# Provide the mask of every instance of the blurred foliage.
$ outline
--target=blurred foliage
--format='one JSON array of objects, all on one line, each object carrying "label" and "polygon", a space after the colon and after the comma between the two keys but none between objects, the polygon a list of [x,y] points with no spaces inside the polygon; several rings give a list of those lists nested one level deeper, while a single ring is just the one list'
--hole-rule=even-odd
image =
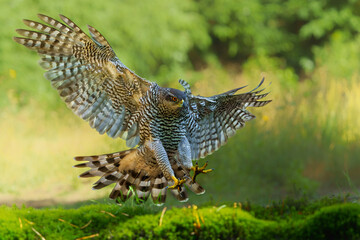
[{"label": "blurred foliage", "polygon": [[346,40],[352,40],[357,36],[360,29],[360,2],[356,0],[336,1],[320,0],[316,1],[306,0],[292,0],[288,1],[280,0],[273,1],[263,0],[247,1],[225,0],[210,0],[206,1],[198,1],[202,13],[208,23],[208,32],[212,40],[211,50],[224,61],[238,60],[245,61],[248,57],[261,55],[274,56],[286,60],[286,65],[293,68],[299,73],[313,71],[315,64],[313,51],[315,47],[326,45],[334,34],[346,35]]},{"label": "blurred foliage", "polygon": [[[41,69],[34,67],[34,54],[25,51],[9,39],[15,34],[14,29],[24,27],[19,18],[35,18],[35,13],[40,12],[55,16],[59,13],[65,14],[85,29],[85,22],[96,27],[108,39],[123,62],[142,76],[166,85],[170,85],[183,75],[185,70],[202,68],[210,64],[218,64],[222,62],[245,62],[250,58],[265,56],[279,58],[285,66],[294,69],[296,73],[311,73],[316,65],[316,49],[325,46],[340,37],[343,42],[350,43],[357,38],[360,27],[360,1],[355,0],[339,1],[320,0],[316,1],[305,0],[275,1],[262,0],[244,1],[233,0],[175,1],[145,1],[113,0],[106,3],[98,2],[89,3],[84,0],[50,3],[45,0],[11,1],[1,0],[7,7],[7,12],[0,16],[4,26],[0,29],[0,52],[2,57],[0,61],[0,74],[11,79],[2,83],[16,88],[15,94],[23,103],[28,101],[27,91],[32,95],[42,92],[41,101],[55,101],[42,93],[49,91],[50,87],[39,82],[44,80],[40,77]],[[18,72],[17,84],[10,80],[15,77],[10,71]],[[21,58],[15,53],[21,50]],[[190,77],[191,82],[196,81]]]},{"label": "blurred foliage", "polygon": [[[360,235],[360,223],[359,219],[360,205],[326,200],[321,202],[308,203],[298,202],[300,209],[292,207],[293,202],[284,202],[278,207],[266,207],[235,202],[227,205],[213,205],[201,207],[194,205],[183,208],[162,209],[149,206],[120,206],[113,204],[95,204],[81,207],[77,209],[40,209],[8,207],[0,206],[0,238],[5,239],[84,239],[96,237],[103,239],[111,238],[118,239],[358,239]],[[265,220],[270,214],[278,217]]]}]

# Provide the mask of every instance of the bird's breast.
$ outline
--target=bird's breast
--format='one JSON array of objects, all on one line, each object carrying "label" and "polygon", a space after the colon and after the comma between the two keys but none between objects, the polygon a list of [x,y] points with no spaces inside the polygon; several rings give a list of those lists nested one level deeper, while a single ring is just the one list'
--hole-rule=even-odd
[{"label": "bird's breast", "polygon": [[151,131],[151,134],[153,138],[161,140],[161,141],[163,145],[166,150],[176,150],[181,140],[185,135],[186,131],[185,130],[184,120],[182,119],[166,119],[162,118],[164,119],[157,119],[153,121],[150,127]]}]

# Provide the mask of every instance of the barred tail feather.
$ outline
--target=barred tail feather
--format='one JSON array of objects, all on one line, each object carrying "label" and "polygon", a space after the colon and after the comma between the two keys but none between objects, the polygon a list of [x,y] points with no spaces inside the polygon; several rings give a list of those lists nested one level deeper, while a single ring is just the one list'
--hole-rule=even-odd
[{"label": "barred tail feather", "polygon": [[130,187],[135,179],[130,175],[132,174],[127,173],[118,181],[112,192],[111,192],[109,197],[116,200],[119,198],[120,200],[124,202],[129,198],[131,197],[133,193],[130,188]]},{"label": "barred tail feather", "polygon": [[152,181],[151,195],[153,202],[157,205],[162,205],[166,200],[166,196],[167,192],[168,182],[164,176],[163,177],[163,172],[156,177],[157,178],[152,179],[151,183]]},{"label": "barred tail feather", "polygon": [[94,184],[93,189],[100,189],[109,185],[116,182],[117,181],[123,177],[123,176],[124,175],[117,171],[113,171],[115,172],[111,172],[107,173],[103,176],[96,182]]},{"label": "barred tail feather", "polygon": [[204,194],[205,193],[205,189],[200,185],[196,182],[192,182],[192,180],[190,179],[188,179],[185,184],[192,192],[198,195]]},{"label": "barred tail feather", "polygon": [[[189,173],[185,168],[185,167],[178,163],[172,165],[175,175],[177,178],[182,179],[188,178],[185,184],[192,192],[198,195],[205,193],[205,189],[200,185],[196,182],[192,182],[191,178],[189,177]],[[182,187],[180,191],[172,191],[173,195],[180,201],[185,203],[188,199],[188,195],[184,187]]]},{"label": "barred tail feather", "polygon": [[183,187],[180,187],[180,189],[174,188],[176,189],[171,189],[170,188],[171,192],[176,199],[181,202],[187,202],[189,198],[188,195],[187,190],[186,192],[185,187],[181,186]]},{"label": "barred tail feather", "polygon": [[150,194],[151,190],[151,179],[149,175],[144,171],[142,171],[137,179],[136,183],[134,184],[135,186],[136,195],[139,200],[145,202],[148,198]]},{"label": "barred tail feather", "polygon": [[[146,201],[150,195],[154,203],[158,205],[165,204],[168,187],[174,184],[173,181],[168,181],[164,176],[160,169],[156,167],[153,169],[144,169],[144,165],[138,165],[138,162],[144,163],[145,159],[140,159],[136,149],[128,150],[114,153],[95,156],[74,157],[76,161],[86,161],[73,166],[79,168],[89,167],[90,169],[81,174],[80,177],[85,178],[99,176],[100,178],[94,183],[93,188],[95,190],[100,189],[115,183],[115,185],[109,197],[116,200],[125,201],[134,194],[135,194],[140,202]],[[185,184],[190,190],[196,194],[201,194],[206,191],[197,183],[193,183],[189,177],[189,172],[180,164],[176,163],[172,165],[176,177],[180,179],[188,178]],[[170,189],[170,191],[178,201],[184,202],[188,200],[188,195],[184,185],[178,189]]]},{"label": "barred tail feather", "polygon": [[[136,164],[138,160],[137,149],[133,149],[129,150],[96,156],[75,157],[75,161],[84,161],[86,162],[75,165],[74,167],[81,168],[89,167],[90,169],[81,174],[80,177],[85,178],[97,176],[101,178],[95,182],[93,188],[95,190],[100,189],[115,183],[115,185],[109,197],[116,200],[125,201],[135,193],[137,197],[140,201],[146,201],[150,195],[155,203],[160,205],[164,203],[166,199],[167,190],[168,186],[168,182],[161,171],[157,168],[152,171],[146,171]],[[181,192],[180,196],[187,196],[186,193]],[[178,200],[183,200],[183,197],[177,197]],[[145,160],[141,159],[141,163]]]}]

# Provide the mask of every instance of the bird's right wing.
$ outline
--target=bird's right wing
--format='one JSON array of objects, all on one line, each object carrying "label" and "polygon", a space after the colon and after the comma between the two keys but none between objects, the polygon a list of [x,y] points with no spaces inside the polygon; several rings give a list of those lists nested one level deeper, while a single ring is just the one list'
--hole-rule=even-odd
[{"label": "bird's right wing", "polygon": [[126,139],[128,147],[134,147],[139,141],[139,131],[136,119],[137,111],[141,105],[140,100],[154,84],[138,76],[126,67],[118,58],[105,38],[93,27],[88,26],[91,38],[86,34],[73,22],[65,16],[59,15],[65,24],[45,15],[38,14],[38,17],[47,24],[29,20],[24,20],[25,24],[37,31],[17,29],[18,33],[25,37],[14,37],[15,41],[39,53],[41,57],[40,65],[47,70],[45,76],[51,83],[71,110],[83,119],[89,122],[91,127],[96,129],[101,134],[106,133],[113,138],[120,137]]},{"label": "bird's right wing", "polygon": [[187,97],[189,103],[190,115],[187,122],[187,134],[186,136],[190,144],[191,150],[191,156],[192,160],[202,158],[214,152],[227,142],[228,138],[234,135],[237,130],[245,125],[246,122],[256,117],[245,108],[250,107],[260,107],[268,104],[272,100],[262,101],[258,101],[267,96],[269,93],[260,94],[264,89],[260,90],[256,90],[263,84],[264,78],[260,83],[258,87],[248,92],[239,94],[235,94],[236,92],[245,87],[234,89],[224,93],[210,97],[193,96],[190,90],[190,86],[184,81],[180,79],[180,83],[184,86]]}]

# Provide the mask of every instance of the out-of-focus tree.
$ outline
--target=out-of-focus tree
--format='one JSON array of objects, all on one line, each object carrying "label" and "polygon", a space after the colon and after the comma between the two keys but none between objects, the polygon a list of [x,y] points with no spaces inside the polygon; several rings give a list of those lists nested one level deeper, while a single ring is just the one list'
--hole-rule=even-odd
[{"label": "out-of-focus tree", "polygon": [[360,30],[360,1],[356,0],[339,1],[319,0],[315,1],[305,0],[292,0],[288,1],[282,0],[271,1],[265,0],[244,1],[230,0],[207,0],[198,2],[199,12],[205,17],[208,24],[208,32],[212,40],[209,50],[224,61],[245,61],[249,56],[260,55],[265,55],[279,57],[283,59],[286,65],[292,67],[299,73],[303,72],[308,73],[314,69],[314,47],[326,45],[334,34],[340,32],[348,38],[353,39],[357,36]]}]

